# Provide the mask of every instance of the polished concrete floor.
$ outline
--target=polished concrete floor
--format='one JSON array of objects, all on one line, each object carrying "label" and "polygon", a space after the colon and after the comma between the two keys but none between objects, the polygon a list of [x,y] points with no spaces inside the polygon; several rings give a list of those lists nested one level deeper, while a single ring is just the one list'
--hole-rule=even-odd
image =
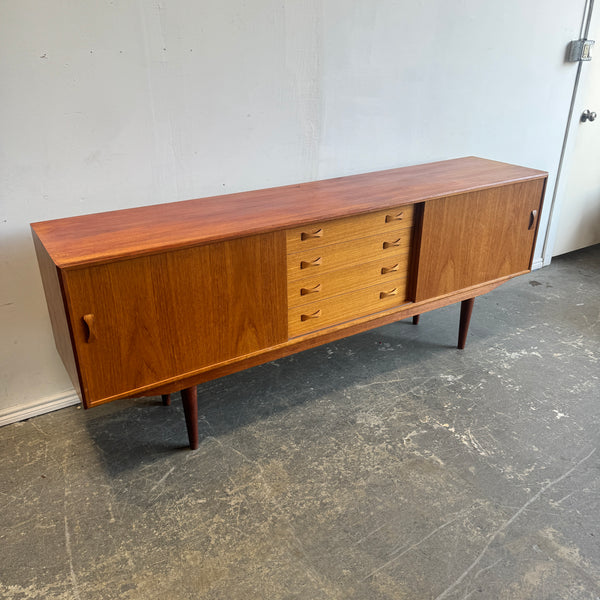
[{"label": "polished concrete floor", "polygon": [[600,599],[600,250],[599,246],[555,259],[551,266],[510,282],[476,301],[466,351],[455,350],[459,307],[453,306],[423,315],[417,327],[407,320],[200,386],[200,449],[189,452],[180,400],[164,408],[157,397],[117,402],[88,411],[72,407],[0,429],[0,597],[15,599],[164,599],[399,599]]}]

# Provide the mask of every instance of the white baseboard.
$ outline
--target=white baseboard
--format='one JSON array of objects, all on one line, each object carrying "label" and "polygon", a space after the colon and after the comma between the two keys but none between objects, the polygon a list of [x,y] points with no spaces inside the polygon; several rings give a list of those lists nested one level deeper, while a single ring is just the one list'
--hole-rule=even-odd
[{"label": "white baseboard", "polygon": [[67,390],[67,391],[24,405],[20,405],[2,410],[0,410],[0,426],[6,425],[20,421],[69,406],[79,404],[79,398],[74,390]]},{"label": "white baseboard", "polygon": [[532,270],[540,269],[541,268],[547,265],[544,265],[544,262],[542,257],[538,257],[540,258],[535,259],[532,264]]}]

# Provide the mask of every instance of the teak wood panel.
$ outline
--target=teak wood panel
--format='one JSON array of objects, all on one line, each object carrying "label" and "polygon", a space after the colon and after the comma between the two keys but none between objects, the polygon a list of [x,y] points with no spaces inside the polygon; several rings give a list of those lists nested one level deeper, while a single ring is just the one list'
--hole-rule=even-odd
[{"label": "teak wood panel", "polygon": [[37,235],[33,231],[33,239],[49,313],[56,348],[70,377],[77,392],[81,397],[81,389],[79,381],[79,373],[74,353],[69,325],[58,270],[56,266],[52,261]]},{"label": "teak wood panel", "polygon": [[407,275],[409,263],[409,253],[395,254],[389,257],[317,275],[314,275],[290,282],[288,286],[288,307],[298,306],[365,287],[381,283],[386,283],[390,281]]},{"label": "teak wood panel", "polygon": [[[541,171],[470,157],[454,160],[266,190],[124,210],[33,224],[34,239],[40,247],[39,260],[58,346],[75,384],[80,372],[86,406],[139,392],[173,391],[366,329],[485,293],[517,273],[528,270],[539,218],[540,201],[547,174]],[[390,289],[373,286],[324,299],[322,317],[316,326],[305,306],[300,314],[309,315],[300,331],[289,324],[297,307],[286,308],[286,230],[305,224],[366,217],[376,211],[394,210],[417,203],[408,281],[410,295],[400,289],[408,278],[399,278],[396,296],[384,296]],[[504,195],[517,182],[537,191],[538,217],[529,220],[529,247],[523,243],[524,259],[500,258],[486,271],[478,266],[477,253],[494,254],[486,243],[472,244],[479,231],[468,230],[476,207],[470,200]],[[446,256],[453,229],[466,236],[465,265],[456,267],[460,252]],[[226,240],[238,256],[231,266],[218,250],[212,257],[211,251]],[[347,253],[340,270],[350,261],[362,268],[379,257],[370,258]],[[482,211],[489,239],[497,227],[495,210]],[[254,237],[265,253],[258,261],[259,247],[237,246],[233,239]],[[434,207],[437,201],[455,203],[447,210]],[[451,268],[436,272],[435,261]],[[460,275],[470,269],[478,274],[473,278]],[[197,253],[196,261],[176,258]],[[96,339],[86,343],[87,333],[93,333]],[[71,340],[77,354],[67,352]],[[236,296],[241,287],[251,292]],[[500,222],[508,222],[501,208]],[[104,335],[113,336],[107,345]]]},{"label": "teak wood panel", "polygon": [[331,244],[345,242],[350,240],[369,236],[388,231],[410,228],[413,223],[414,205],[408,205],[401,207],[396,207],[381,211],[330,221],[314,223],[293,229],[287,231],[287,252],[292,253],[311,249]]},{"label": "teak wood panel", "polygon": [[158,395],[176,392],[186,387],[193,386],[258,365],[344,338],[407,318],[421,314],[487,293],[508,281],[512,277],[505,277],[428,301],[417,303],[411,302],[346,322],[318,331],[310,332],[291,339],[285,343],[251,355],[244,356],[192,374],[175,382],[157,386],[147,391],[147,395]]},{"label": "teak wood panel", "polygon": [[371,236],[352,240],[342,243],[325,246],[288,255],[288,261],[287,272],[289,281],[323,273],[353,265],[380,259],[393,260],[398,256],[407,252],[411,242],[412,229],[401,229],[381,233]]},{"label": "teak wood panel", "polygon": [[530,269],[534,242],[540,215],[544,180],[535,180],[426,202],[424,207],[416,295],[417,302],[506,276],[524,272]]},{"label": "teak wood panel", "polygon": [[[64,284],[74,331],[74,340],[82,372],[84,400],[88,406],[115,395],[161,381],[281,343],[287,339],[285,259],[285,234],[281,232],[261,235],[86,268],[69,270],[64,273]],[[91,341],[89,327],[82,318],[93,314]]]},{"label": "teak wood panel", "polygon": [[141,207],[35,223],[32,226],[54,262],[60,269],[116,260],[268,232],[292,228],[307,223],[347,217],[436,198],[452,196],[475,190],[491,188],[517,181],[543,179],[548,175],[541,171],[474,157],[457,159],[282,187],[179,202]]},{"label": "teak wood panel", "polygon": [[289,309],[289,334],[290,338],[372,314],[395,307],[399,307],[406,302],[406,290],[407,286],[406,277],[391,281],[308,304],[295,307]]}]

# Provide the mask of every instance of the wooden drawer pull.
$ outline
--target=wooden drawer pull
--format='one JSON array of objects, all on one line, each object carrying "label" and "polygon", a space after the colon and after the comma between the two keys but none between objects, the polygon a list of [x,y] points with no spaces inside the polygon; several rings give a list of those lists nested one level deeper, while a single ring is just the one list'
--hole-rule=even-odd
[{"label": "wooden drawer pull", "polygon": [[385,220],[386,223],[403,220],[403,211],[393,215],[386,215]]},{"label": "wooden drawer pull", "polygon": [[394,296],[398,294],[398,290],[397,288],[393,288],[393,289],[387,292],[380,292],[380,299],[383,299],[387,297]]},{"label": "wooden drawer pull", "polygon": [[381,272],[381,274],[386,274],[392,272],[397,272],[399,269],[399,263],[396,263],[396,264],[390,267],[382,267]]},{"label": "wooden drawer pull", "polygon": [[313,233],[306,232],[302,232],[301,235],[301,240],[304,241],[310,239],[321,238],[323,235],[323,229],[319,229]]},{"label": "wooden drawer pull", "polygon": [[383,249],[386,249],[392,247],[398,247],[400,246],[401,238],[399,238],[393,242],[384,242],[383,245]]},{"label": "wooden drawer pull", "polygon": [[95,319],[94,314],[85,314],[82,318],[86,328],[86,343],[91,343],[96,340]]},{"label": "wooden drawer pull", "polygon": [[312,288],[301,288],[300,293],[302,296],[307,295],[312,293],[316,293],[321,291],[321,284],[318,284]]},{"label": "wooden drawer pull", "polygon": [[529,230],[533,229],[534,226],[536,221],[537,214],[537,210],[532,210],[530,214],[530,217],[528,229]]},{"label": "wooden drawer pull", "polygon": [[322,261],[321,257],[318,258],[312,261],[301,261],[300,266],[301,269],[309,268],[310,267],[317,266],[321,265],[321,261]]},{"label": "wooden drawer pull", "polygon": [[311,314],[302,314],[301,317],[301,321],[306,321],[310,319],[317,318],[321,316],[321,309],[318,309],[318,310]]}]

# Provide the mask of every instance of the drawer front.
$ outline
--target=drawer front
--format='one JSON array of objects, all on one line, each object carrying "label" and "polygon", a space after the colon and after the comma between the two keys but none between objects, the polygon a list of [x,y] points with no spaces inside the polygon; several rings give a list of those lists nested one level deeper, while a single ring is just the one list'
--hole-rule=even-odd
[{"label": "drawer front", "polygon": [[314,302],[340,294],[382,283],[383,284],[399,278],[406,277],[408,269],[408,253],[398,255],[394,254],[389,257],[363,264],[354,265],[350,267],[313,275],[297,280],[288,283],[288,308]]},{"label": "drawer front", "polygon": [[393,209],[318,223],[292,229],[286,232],[287,240],[287,250],[288,254],[332,244],[342,243],[356,238],[365,237],[394,230],[412,227],[413,221],[414,205],[407,205]]},{"label": "drawer front", "polygon": [[326,272],[380,259],[387,261],[407,252],[410,245],[412,229],[400,229],[342,243],[325,246],[288,255],[288,282],[317,275]]},{"label": "drawer front", "polygon": [[290,338],[309,333],[327,327],[396,307],[406,303],[406,277],[384,283],[308,304],[288,309],[288,329]]}]

